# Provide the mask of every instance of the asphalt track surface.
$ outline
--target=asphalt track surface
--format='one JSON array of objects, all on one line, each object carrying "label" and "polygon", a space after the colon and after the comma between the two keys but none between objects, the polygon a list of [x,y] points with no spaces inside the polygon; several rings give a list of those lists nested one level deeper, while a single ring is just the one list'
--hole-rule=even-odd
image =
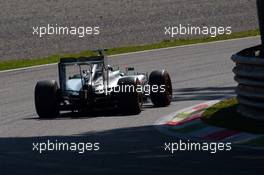
[{"label": "asphalt track surface", "polygon": [[[13,59],[37,57],[60,53],[70,53],[97,48],[109,48],[128,45],[133,45],[154,43],[166,39],[170,38],[164,35],[164,26],[180,26],[178,24],[196,26],[231,26],[233,32],[250,30],[258,27],[257,23],[256,6],[255,0],[175,0],[139,0],[135,1],[129,0],[66,0],[41,0],[37,1],[33,0],[25,0],[21,1],[15,0],[0,0],[0,14],[1,18],[0,25],[0,59]],[[40,38],[36,35],[32,35],[33,31],[32,27],[41,26],[47,26],[48,24],[62,26],[71,26],[75,27],[82,26],[100,26],[100,35],[91,37],[79,38],[75,36],[51,36]],[[183,37],[194,37],[192,36],[180,36]]]},{"label": "asphalt track surface", "polygon": [[[110,173],[117,174],[135,173],[148,174],[166,174],[170,173],[189,174],[261,174],[263,170],[264,152],[260,151],[235,148],[230,152],[220,152],[216,154],[211,154],[207,152],[177,152],[173,154],[164,151],[164,142],[178,142],[178,138],[172,138],[158,132],[153,125],[160,118],[180,109],[209,100],[222,98],[234,94],[235,83],[233,79],[232,69],[234,65],[230,58],[232,54],[244,48],[261,43],[257,37],[229,41],[172,48],[110,57],[108,61],[112,64],[135,66],[137,71],[149,72],[155,69],[165,68],[171,74],[174,92],[173,104],[166,108],[155,108],[149,103],[144,106],[144,110],[140,115],[130,116],[120,116],[109,113],[98,113],[92,116],[76,116],[68,115],[51,120],[39,120],[34,109],[33,93],[35,84],[38,80],[51,79],[57,79],[57,66],[55,65],[23,70],[0,73],[0,175],[21,174],[79,174],[83,173],[90,174],[106,174]],[[100,152],[87,152],[81,155],[71,152],[50,152],[41,154],[32,151],[32,143],[45,141],[49,140],[63,142],[100,142]]]}]

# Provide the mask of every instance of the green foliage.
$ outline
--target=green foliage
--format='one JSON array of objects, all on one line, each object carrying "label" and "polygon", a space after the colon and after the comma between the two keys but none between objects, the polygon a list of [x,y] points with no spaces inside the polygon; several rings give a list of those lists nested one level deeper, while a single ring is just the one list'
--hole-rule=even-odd
[{"label": "green foliage", "polygon": [[238,113],[236,109],[237,109],[238,102],[237,102],[236,98],[232,98],[220,102],[214,105],[206,110],[202,117],[203,121],[204,121],[209,124],[212,125],[238,131],[254,133],[259,134],[263,134],[264,132],[264,121],[260,121],[248,118],[243,116]]}]

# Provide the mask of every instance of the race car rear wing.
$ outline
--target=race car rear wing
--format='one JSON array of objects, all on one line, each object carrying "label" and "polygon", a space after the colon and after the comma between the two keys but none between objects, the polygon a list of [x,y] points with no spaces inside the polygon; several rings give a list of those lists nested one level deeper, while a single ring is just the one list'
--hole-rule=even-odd
[{"label": "race car rear wing", "polygon": [[89,57],[80,57],[76,58],[72,57],[65,58],[61,58],[59,63],[64,64],[79,64],[77,63],[81,64],[85,64],[95,62],[100,62],[104,61],[104,56],[93,56]]},{"label": "race car rear wing", "polygon": [[[102,67],[105,67],[105,62],[104,58],[106,58],[103,55],[99,56],[83,57],[73,58],[75,57],[61,58],[59,64],[58,62],[59,78],[60,88],[63,96],[64,93],[66,93],[66,78],[67,80],[66,73],[66,67],[68,66],[75,65],[79,66],[86,65],[101,64],[102,64]],[[82,75],[81,70],[81,66],[80,69],[80,75]]]}]

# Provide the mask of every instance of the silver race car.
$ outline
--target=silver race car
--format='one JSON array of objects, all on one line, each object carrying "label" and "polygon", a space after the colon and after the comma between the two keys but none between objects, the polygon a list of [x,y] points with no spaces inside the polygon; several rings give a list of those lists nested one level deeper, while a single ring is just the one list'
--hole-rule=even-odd
[{"label": "silver race car", "polygon": [[150,76],[146,73],[135,72],[133,67],[127,67],[123,70],[117,67],[115,69],[107,64],[107,59],[102,50],[98,50],[99,56],[72,58],[62,58],[58,64],[59,76],[59,87],[57,82],[53,80],[49,81],[38,81],[35,88],[35,105],[36,111],[40,118],[53,118],[59,116],[61,111],[88,111],[97,108],[101,109],[108,106],[118,109],[119,112],[125,115],[133,115],[141,113],[143,103],[149,98],[155,106],[160,107],[168,106],[171,102],[172,96],[172,86],[169,74],[164,70],[151,72]]}]

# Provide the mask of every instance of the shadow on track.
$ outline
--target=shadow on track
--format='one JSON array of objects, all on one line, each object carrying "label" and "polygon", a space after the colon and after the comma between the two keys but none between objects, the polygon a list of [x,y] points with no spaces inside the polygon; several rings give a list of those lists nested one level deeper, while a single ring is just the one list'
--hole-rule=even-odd
[{"label": "shadow on track", "polygon": [[[178,142],[179,140],[175,138],[168,137],[159,133],[153,126],[144,126],[140,127],[123,128],[97,132],[88,132],[73,136],[57,136],[14,138],[0,138],[0,175],[19,174],[38,174],[40,175],[55,174],[129,174],[175,174],[175,172],[182,174],[214,174],[236,174],[243,173],[256,174],[263,171],[264,152],[258,151],[253,151],[237,149],[234,148],[232,152],[220,152],[216,154],[211,154],[208,152],[179,152],[172,154],[164,150],[164,142]],[[100,142],[100,151],[96,152],[88,152],[81,154],[66,151],[54,152],[45,152],[41,154],[32,150],[33,146],[32,143],[41,142],[47,142],[47,140],[55,142],[65,142],[69,143],[74,142]]]},{"label": "shadow on track", "polygon": [[[72,119],[85,119],[89,118],[106,117],[125,117],[134,116],[132,115],[128,115],[122,114],[115,108],[103,108],[101,109],[97,108],[96,110],[92,110],[84,112],[65,112],[61,113],[58,117],[54,118],[44,118],[32,117],[22,119],[24,120],[55,120]],[[143,104],[143,110],[147,109],[148,108],[157,108],[151,103],[147,102],[146,104]]]},{"label": "shadow on track", "polygon": [[235,86],[231,86],[229,87],[201,87],[189,88],[173,89],[173,101],[183,101],[202,100],[214,100],[224,98],[228,96],[236,95],[235,94]]}]

